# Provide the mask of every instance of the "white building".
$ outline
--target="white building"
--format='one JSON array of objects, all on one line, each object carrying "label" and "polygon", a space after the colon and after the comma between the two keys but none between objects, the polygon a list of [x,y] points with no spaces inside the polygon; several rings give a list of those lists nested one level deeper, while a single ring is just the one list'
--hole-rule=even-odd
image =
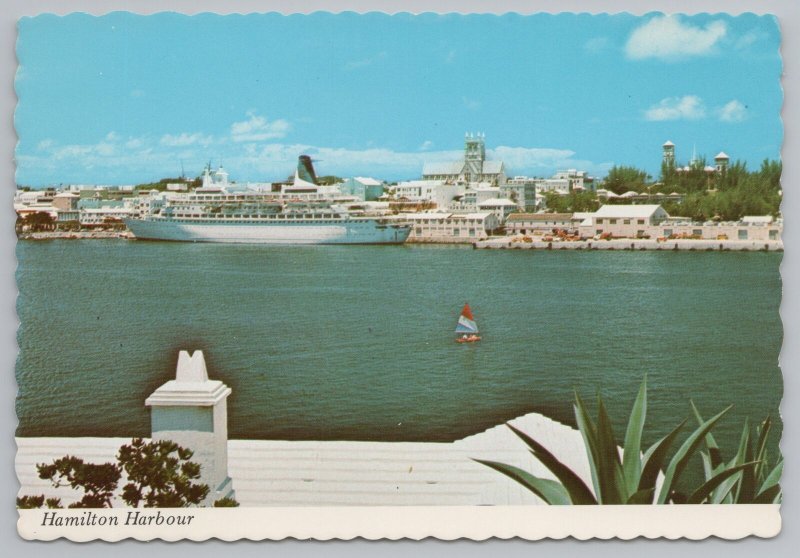
[{"label": "white building", "polygon": [[467,189],[466,185],[462,184],[456,185],[445,184],[442,180],[413,180],[401,182],[394,186],[391,190],[396,200],[419,201],[431,201],[435,203],[438,208],[448,208],[456,198],[464,195]]},{"label": "white building", "polygon": [[640,237],[646,235],[646,227],[656,226],[669,218],[667,212],[659,205],[611,205],[607,204],[599,208],[591,217],[591,226],[593,230],[587,236],[608,234],[621,237]]},{"label": "white building", "polygon": [[536,180],[525,176],[515,176],[502,185],[501,189],[506,197],[514,201],[523,212],[534,212],[539,206],[541,202],[541,198],[538,194]]},{"label": "white building", "polygon": [[501,224],[505,223],[508,217],[519,210],[519,206],[512,200],[503,198],[490,198],[477,204],[478,210],[482,212],[491,212],[496,215]]},{"label": "white building", "polygon": [[122,220],[131,216],[133,212],[133,208],[128,205],[123,207],[110,207],[88,208],[81,209],[79,215],[79,221],[82,226],[100,226],[122,221]]},{"label": "white building", "polygon": [[486,238],[493,231],[500,227],[500,221],[494,213],[488,212],[464,213],[429,212],[401,214],[402,218],[412,224],[412,230],[407,242],[440,242],[467,243]]},{"label": "white building", "polygon": [[514,213],[507,218],[506,225],[506,233],[510,235],[513,234],[521,234],[525,235],[553,233],[558,230],[566,230],[571,231],[577,228],[573,221],[573,214],[569,213]]}]

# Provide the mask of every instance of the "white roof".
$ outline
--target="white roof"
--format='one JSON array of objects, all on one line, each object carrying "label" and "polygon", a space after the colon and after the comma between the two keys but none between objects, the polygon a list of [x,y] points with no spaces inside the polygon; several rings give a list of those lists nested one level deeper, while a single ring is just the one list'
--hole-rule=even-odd
[{"label": "white roof", "polygon": [[[552,474],[532,456],[525,444],[504,424],[451,443],[405,442],[229,440],[228,445],[228,470],[238,502],[244,507],[267,506],[421,505],[425,506],[542,504],[535,495],[514,481],[474,460],[483,459],[504,462],[521,468],[537,476],[552,479]],[[19,495],[43,494],[47,497],[60,497],[65,506],[78,500],[82,493],[67,486],[56,488],[47,480],[38,479],[36,463],[46,463],[68,454],[95,463],[113,462],[120,446],[130,442],[130,438],[66,438],[16,438],[17,448],[15,467],[20,484]],[[533,413],[509,421],[517,428],[544,442],[547,449],[591,486],[590,470],[581,435],[578,431],[538,414]],[[114,506],[125,506],[117,500]]]},{"label": "white roof", "polygon": [[424,163],[422,174],[425,175],[459,175],[464,167],[464,162],[451,162],[447,163]]},{"label": "white roof", "polygon": [[80,196],[74,193],[70,192],[62,192],[53,196],[56,198],[79,198]]},{"label": "white roof", "polygon": [[367,177],[356,177],[353,179],[367,186],[380,186],[382,183],[373,178]]},{"label": "white roof", "polygon": [[670,146],[674,147],[675,145],[674,143],[668,140],[663,145],[663,147],[670,147]]},{"label": "white roof", "polygon": [[722,159],[729,159],[729,156],[725,153],[722,151],[715,156],[715,160]]},{"label": "white roof", "polygon": [[471,212],[473,213],[453,214],[452,216],[453,218],[470,219],[481,220],[489,218],[493,215],[491,212]]},{"label": "white roof", "polygon": [[659,210],[662,210],[660,205],[653,204],[633,205],[616,205],[606,204],[599,208],[594,215],[601,218],[608,217],[617,218],[646,218],[651,216]]},{"label": "white roof", "polygon": [[619,197],[622,197],[627,198],[637,196],[640,194],[634,191],[628,191],[626,192]]}]

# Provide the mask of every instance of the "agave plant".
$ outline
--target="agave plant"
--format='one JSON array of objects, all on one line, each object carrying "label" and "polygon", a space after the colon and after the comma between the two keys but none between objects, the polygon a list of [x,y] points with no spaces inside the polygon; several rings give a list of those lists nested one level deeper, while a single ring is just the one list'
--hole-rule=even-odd
[{"label": "agave plant", "polygon": [[658,504],[687,502],[702,503],[727,481],[740,474],[752,475],[757,462],[746,451],[740,460],[729,463],[716,462],[702,484],[686,496],[676,490],[677,483],[692,457],[706,440],[708,448],[708,435],[716,423],[730,410],[730,406],[706,421],[700,420],[700,424],[684,441],[668,462],[667,458],[671,447],[685,424],[685,420],[642,453],[641,442],[647,409],[646,378],[642,383],[628,420],[622,457],[602,398],[598,396],[597,422],[592,420],[581,398],[576,394],[574,412],[578,427],[582,435],[590,466],[593,490],[572,470],[556,458],[542,445],[511,425],[506,425],[529,446],[532,453],[558,480],[545,479],[508,464],[482,460],[476,461],[494,469],[520,483],[548,504]]},{"label": "agave plant", "polygon": [[[783,461],[780,457],[774,466],[770,467],[768,463],[766,446],[772,424],[769,415],[756,430],[757,436],[755,446],[752,445],[753,439],[747,419],[745,422],[736,455],[729,461],[724,461],[722,454],[713,436],[710,432],[705,436],[705,450],[700,452],[703,463],[703,469],[706,480],[713,478],[722,471],[731,469],[749,462],[756,463],[752,468],[748,467],[728,478],[707,494],[704,502],[716,504],[738,503],[768,504],[781,502],[782,492],[779,483],[783,467]],[[694,413],[699,423],[703,422],[701,415],[692,402]]]}]

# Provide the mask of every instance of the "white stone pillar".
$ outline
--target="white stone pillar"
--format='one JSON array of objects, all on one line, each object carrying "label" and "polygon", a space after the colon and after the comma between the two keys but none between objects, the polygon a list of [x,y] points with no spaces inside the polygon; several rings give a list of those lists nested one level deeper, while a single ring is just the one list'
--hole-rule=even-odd
[{"label": "white stone pillar", "polygon": [[180,351],[177,366],[176,378],[167,382],[154,391],[145,401],[146,406],[151,407],[151,428],[153,440],[170,440],[194,452],[192,460],[201,466],[201,477],[199,481],[208,485],[211,490],[203,505],[209,505],[221,498],[234,496],[233,487],[227,471],[227,406],[226,401],[231,389],[220,381],[209,380],[203,353],[198,350],[191,355],[186,351]]}]

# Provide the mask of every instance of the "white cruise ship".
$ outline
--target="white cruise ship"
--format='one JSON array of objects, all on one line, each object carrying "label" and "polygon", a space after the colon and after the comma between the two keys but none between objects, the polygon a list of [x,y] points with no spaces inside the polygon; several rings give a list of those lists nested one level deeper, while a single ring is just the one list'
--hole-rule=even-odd
[{"label": "white cruise ship", "polygon": [[310,158],[301,155],[293,185],[283,186],[280,192],[230,191],[224,171],[217,172],[217,182],[212,178],[210,168],[205,169],[203,186],[188,194],[153,199],[143,204],[138,217],[125,220],[126,225],[137,239],[199,242],[270,244],[403,244],[411,232],[411,225],[391,215],[370,215],[345,208],[344,204],[354,199],[339,194],[335,187],[317,186]]}]

